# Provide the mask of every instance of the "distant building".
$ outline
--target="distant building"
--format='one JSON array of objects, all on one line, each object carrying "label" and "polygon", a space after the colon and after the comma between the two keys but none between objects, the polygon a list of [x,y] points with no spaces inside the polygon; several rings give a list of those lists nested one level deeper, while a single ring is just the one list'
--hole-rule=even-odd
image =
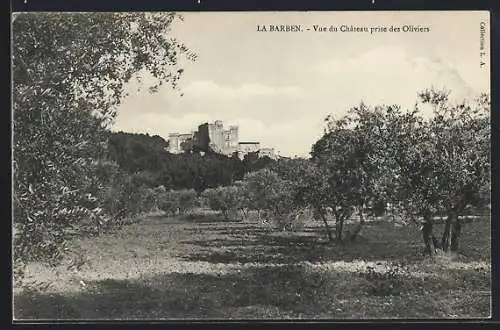
[{"label": "distant building", "polygon": [[274,148],[261,148],[259,151],[259,157],[264,157],[266,156],[272,159],[276,159],[277,158],[276,155]]},{"label": "distant building", "polygon": [[179,133],[170,133],[168,139],[168,151],[172,153],[176,153],[180,152]]},{"label": "distant building", "polygon": [[260,142],[239,142],[238,145],[238,151],[244,152],[245,153],[258,152],[260,149]]},{"label": "distant building", "polygon": [[218,120],[213,123],[204,123],[198,126],[198,130],[187,134],[173,133],[169,134],[169,141],[168,151],[172,153],[181,153],[185,151],[183,147],[186,142],[192,142],[201,152],[205,152],[209,150],[228,156],[230,156],[237,152],[239,157],[243,158],[246,153],[253,152],[258,152],[260,156],[274,157],[274,148],[260,148],[260,142],[239,142],[239,130],[238,126],[231,126],[227,129],[224,128],[222,121]]},{"label": "distant building", "polygon": [[183,134],[175,133],[171,133],[169,134],[168,147],[168,151],[172,153],[180,153],[184,151],[183,147],[184,143],[188,142],[194,138],[195,133],[193,132],[191,133]]},{"label": "distant building", "polygon": [[230,126],[228,130],[224,129],[222,121],[219,120],[214,123],[205,123],[199,126],[196,136],[196,145],[202,150],[212,150],[220,154],[231,155],[238,150],[238,126]]},{"label": "distant building", "polygon": [[238,142],[237,154],[240,159],[243,159],[246,154],[251,153],[258,153],[258,152],[260,148],[260,142]]}]

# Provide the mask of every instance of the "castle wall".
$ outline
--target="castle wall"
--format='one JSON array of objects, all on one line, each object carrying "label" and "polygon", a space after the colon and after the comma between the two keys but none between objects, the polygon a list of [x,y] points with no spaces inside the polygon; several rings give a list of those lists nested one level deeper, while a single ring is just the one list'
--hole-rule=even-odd
[{"label": "castle wall", "polygon": [[238,151],[245,153],[255,152],[259,151],[260,147],[260,143],[258,142],[240,142],[238,145]]},{"label": "castle wall", "polygon": [[194,135],[193,133],[188,133],[190,134],[180,134],[178,140],[178,148],[179,152],[183,152],[184,150],[183,145],[185,142],[190,140],[193,139]]},{"label": "castle wall", "polygon": [[229,130],[225,130],[223,131],[224,141],[224,146],[223,144],[224,149],[228,148],[230,147],[231,137],[231,132]]},{"label": "castle wall", "polygon": [[272,159],[276,158],[276,154],[275,153],[274,148],[261,148],[259,151],[259,157],[264,157],[266,156]]}]

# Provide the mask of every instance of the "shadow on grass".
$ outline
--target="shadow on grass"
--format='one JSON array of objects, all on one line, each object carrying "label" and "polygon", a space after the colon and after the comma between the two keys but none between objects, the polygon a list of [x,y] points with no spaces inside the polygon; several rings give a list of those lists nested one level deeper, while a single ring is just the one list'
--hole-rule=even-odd
[{"label": "shadow on grass", "polygon": [[[178,255],[182,259],[192,261],[202,261],[218,263],[248,263],[252,262],[271,263],[295,263],[303,261],[315,262],[324,261],[351,261],[357,259],[361,259],[369,261],[382,260],[390,258],[420,259],[422,255],[422,248],[415,244],[411,244],[411,239],[408,235],[408,228],[396,229],[392,226],[385,224],[367,224],[355,242],[348,242],[341,244],[327,242],[323,228],[309,226],[296,233],[281,233],[268,228],[260,228],[252,226],[238,227],[214,230],[213,228],[207,229],[212,233],[216,233],[218,237],[212,238],[209,234],[181,243],[200,246],[203,250],[185,255]],[[393,234],[388,240],[388,230],[392,230]],[[352,227],[348,226],[347,231]],[[414,238],[418,243],[418,238]]]},{"label": "shadow on grass", "polygon": [[107,280],[90,283],[86,292],[70,295],[19,295],[15,301],[15,313],[17,318],[35,318],[80,319],[84,318],[99,319],[171,318],[175,319],[190,318],[218,318],[249,317],[253,315],[245,315],[245,311],[255,314],[254,317],[272,317],[281,318],[296,314],[292,310],[301,304],[299,299],[307,299],[306,304],[311,304],[312,296],[301,297],[294,291],[308,286],[307,280],[300,269],[286,267],[278,269],[250,269],[232,274],[168,274],[140,280]]},{"label": "shadow on grass", "polygon": [[[178,255],[181,259],[192,261],[202,261],[220,263],[232,263],[237,262],[292,263],[304,261],[316,262],[321,261],[350,261],[358,259],[372,261],[393,259],[419,260],[423,258],[424,248],[420,232],[414,228],[406,227],[397,227],[388,222],[375,222],[366,224],[355,241],[340,244],[328,242],[323,228],[315,224],[306,226],[296,233],[285,233],[254,224],[250,225],[217,225],[205,228],[185,229],[204,233],[202,235],[194,236],[189,235],[191,239],[181,242],[203,248],[184,255]],[[489,227],[488,222],[480,221],[465,226],[459,253],[463,256],[463,260],[489,260],[490,250]],[[345,232],[349,232],[355,224],[346,225]],[[439,237],[442,228],[436,226],[436,233]]]},{"label": "shadow on grass", "polygon": [[[335,318],[339,319],[352,318],[406,317],[441,318],[453,314],[461,316],[486,316],[489,311],[489,297],[472,297],[465,295],[451,305],[448,296],[450,289],[467,291],[468,283],[434,280],[426,283],[424,291],[420,282],[413,277],[401,282],[401,291],[395,296],[374,296],[367,293],[370,283],[362,275],[340,272],[312,272],[304,267],[289,265],[280,267],[249,267],[230,274],[165,274],[153,277],[129,280],[105,280],[88,283],[86,291],[75,294],[57,295],[23,294],[16,297],[14,307],[16,319],[195,319],[199,318],[232,319]],[[470,303],[463,301],[468,298]]]},{"label": "shadow on grass", "polygon": [[[167,224],[187,224],[191,223],[210,224],[220,224],[224,222],[224,218],[221,214],[210,212],[194,212],[192,213],[186,213],[173,215],[164,213],[157,214],[153,214],[145,216],[142,222],[145,223],[160,225]],[[244,222],[242,221],[234,221],[237,222]]]}]

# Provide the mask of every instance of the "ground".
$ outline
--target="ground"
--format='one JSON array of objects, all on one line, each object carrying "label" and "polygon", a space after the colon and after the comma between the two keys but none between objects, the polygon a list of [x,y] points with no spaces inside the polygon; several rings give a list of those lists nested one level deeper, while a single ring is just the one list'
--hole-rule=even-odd
[{"label": "ground", "polygon": [[356,242],[343,245],[328,244],[321,223],[308,222],[295,233],[280,232],[258,221],[226,222],[214,214],[167,217],[161,215],[147,216],[115,232],[74,242],[74,249],[84,251],[89,261],[79,271],[67,269],[67,263],[54,269],[38,264],[29,264],[26,281],[34,280],[49,287],[35,290],[15,290],[14,311],[16,319],[260,319],[318,318],[322,319],[411,318],[488,318],[491,306],[490,221],[484,218],[465,225],[459,255],[442,255],[431,259],[423,255],[423,245],[418,228],[381,221],[367,223]]}]

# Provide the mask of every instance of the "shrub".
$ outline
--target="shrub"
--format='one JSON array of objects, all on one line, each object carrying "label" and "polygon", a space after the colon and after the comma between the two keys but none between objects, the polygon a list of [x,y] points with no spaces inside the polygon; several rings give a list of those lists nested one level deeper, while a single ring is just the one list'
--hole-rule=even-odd
[{"label": "shrub", "polygon": [[219,211],[223,214],[225,221],[235,220],[237,217],[237,211],[241,206],[240,202],[241,200],[241,194],[242,190],[238,187],[234,186],[228,186],[224,187],[219,187],[205,190],[202,194],[202,198],[206,201],[208,205],[212,210]]},{"label": "shrub", "polygon": [[190,189],[191,190],[175,190],[164,192],[160,192],[157,197],[157,201],[159,209],[165,212],[170,215],[180,214],[184,214],[188,211],[193,209],[198,203],[197,194],[194,190]]},{"label": "shrub", "polygon": [[96,193],[102,187],[91,173],[96,170],[97,164],[87,160],[81,163],[81,168],[72,167],[73,172],[67,171],[66,176],[83,176],[80,181],[73,178],[71,183],[59,173],[57,168],[49,166],[48,170],[55,173],[39,176],[39,181],[35,184],[27,184],[18,177],[15,182],[16,186],[14,197],[14,212],[16,235],[14,239],[14,254],[15,262],[20,264],[14,268],[21,269],[26,262],[33,261],[40,261],[55,264],[60,261],[67,245],[74,236],[84,232],[97,230],[103,216],[99,198]]},{"label": "shrub", "polygon": [[268,212],[273,216],[281,216],[286,214],[294,207],[293,192],[293,185],[288,181],[280,178],[277,173],[269,169],[263,169],[256,172],[252,172],[245,176],[247,184],[249,202],[256,210],[264,210]]},{"label": "shrub", "polygon": [[154,206],[154,193],[152,189],[142,186],[138,186],[138,184],[133,177],[123,173],[119,173],[113,180],[110,186],[104,189],[103,204],[103,211],[107,219],[106,223],[101,223],[101,225],[112,226],[120,225],[124,223],[124,221],[132,219],[141,213],[150,212]]},{"label": "shrub", "polygon": [[157,195],[157,204],[159,209],[163,211],[168,215],[173,215],[177,213],[178,211],[178,202],[175,196],[172,192],[162,192]]},{"label": "shrub", "polygon": [[187,189],[183,190],[179,190],[174,193],[177,194],[179,203],[179,209],[181,213],[181,214],[185,214],[186,212],[191,210],[195,207],[196,207],[198,203],[197,194],[195,190],[191,189],[187,190]]}]

